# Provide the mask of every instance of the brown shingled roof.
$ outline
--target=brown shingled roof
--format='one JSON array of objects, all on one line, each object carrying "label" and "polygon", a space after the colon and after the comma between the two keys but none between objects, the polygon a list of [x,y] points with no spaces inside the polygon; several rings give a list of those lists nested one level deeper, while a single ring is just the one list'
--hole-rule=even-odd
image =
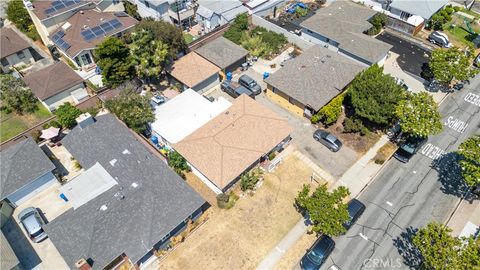
[{"label": "brown shingled roof", "polygon": [[30,88],[35,95],[41,100],[46,99],[66,90],[71,87],[83,82],[83,79],[74,71],[67,65],[64,62],[60,61],[56,63],[38,71],[34,72],[28,74],[23,78],[25,82]]},{"label": "brown shingled roof", "polygon": [[193,87],[220,71],[220,68],[211,63],[207,60],[196,53],[195,52],[191,52],[178,60],[174,63],[170,72],[171,76],[172,76],[184,84],[189,87]]},{"label": "brown shingled roof", "polygon": [[[107,34],[111,36],[137,25],[138,21],[128,15],[117,17],[114,12],[100,12],[93,10],[82,10],[84,11],[79,11],[66,21],[72,25],[65,31],[65,36],[62,37],[63,40],[72,46],[65,51],[61,50],[72,58],[76,57],[82,50],[93,49],[104,40],[104,36],[88,41],[87,42],[81,34],[81,32],[89,28],[93,28],[103,23],[114,19],[118,19],[122,23],[122,27]],[[52,35],[56,33],[58,31],[53,31]],[[60,28],[56,30],[62,30],[61,26]]]},{"label": "brown shingled roof", "polygon": [[286,120],[274,112],[258,102],[243,94],[234,101],[231,107],[188,136],[180,142],[174,145],[174,149],[179,152],[182,156],[219,188],[223,189],[259,159],[270,151],[291,133],[292,129]]},{"label": "brown shingled roof", "polygon": [[13,54],[29,47],[30,47],[29,43],[22,38],[13,30],[9,28],[3,27],[0,30],[0,58],[4,58],[5,57]]},{"label": "brown shingled roof", "polygon": [[95,0],[83,0],[69,6],[56,10],[55,11],[48,14],[46,14],[46,10],[51,8],[55,5],[54,1],[35,1],[32,3],[33,7],[33,13],[41,20],[42,20],[54,17],[60,14],[89,4],[99,2]]}]

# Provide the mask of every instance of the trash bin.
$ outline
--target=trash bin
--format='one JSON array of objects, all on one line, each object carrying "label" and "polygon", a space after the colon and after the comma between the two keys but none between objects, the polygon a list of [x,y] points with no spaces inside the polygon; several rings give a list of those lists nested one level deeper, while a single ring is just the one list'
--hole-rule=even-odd
[{"label": "trash bin", "polygon": [[264,80],[269,77],[269,73],[268,72],[264,72],[263,74],[263,78]]},{"label": "trash bin", "polygon": [[233,76],[232,72],[227,72],[226,75],[226,80],[231,81],[233,77]]}]

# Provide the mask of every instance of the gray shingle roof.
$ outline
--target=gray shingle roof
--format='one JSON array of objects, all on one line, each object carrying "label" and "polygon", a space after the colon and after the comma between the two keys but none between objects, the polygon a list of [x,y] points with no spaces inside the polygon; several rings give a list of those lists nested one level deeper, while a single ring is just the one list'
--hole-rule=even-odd
[{"label": "gray shingle roof", "polygon": [[[142,145],[125,126],[113,116],[109,114],[96,117],[96,122],[83,129],[76,127],[62,141],[67,150],[73,155],[84,168],[89,168],[97,162],[120,184],[113,187],[75,210],[71,209],[49,223],[45,228],[50,238],[69,266],[75,269],[75,262],[82,258],[93,260],[93,268],[97,269],[102,268],[122,253],[126,254],[133,262],[137,262],[159,241],[206,202],[162,161]],[[107,205],[107,211],[99,210],[102,205]],[[124,200],[117,196],[118,192],[124,195]],[[134,182],[139,185],[135,189],[132,185]]]},{"label": "gray shingle roof", "polygon": [[55,169],[54,165],[36,143],[33,139],[28,138],[11,146],[0,152],[0,174],[1,178],[0,185],[0,199],[3,199],[19,189],[23,187],[39,177]]},{"label": "gray shingle roof", "polygon": [[247,55],[248,51],[243,48],[242,47],[223,37],[220,37],[210,42],[196,50],[196,53],[214,64],[222,69],[227,67],[236,62]]},{"label": "gray shingle roof", "polygon": [[317,45],[310,48],[298,57],[287,62],[287,64],[264,81],[305,105],[310,105],[313,109],[318,110],[329,102],[333,98],[342,92],[345,87],[350,83],[359,72],[366,68],[366,66],[323,47]]},{"label": "gray shingle roof", "polygon": [[228,21],[233,20],[237,15],[243,13],[245,13],[249,10],[243,6],[242,2],[235,0],[198,0],[199,8],[197,11],[202,17],[209,18],[213,15],[213,13],[223,16]]},{"label": "gray shingle roof", "polygon": [[339,43],[339,48],[356,55],[372,63],[376,63],[386,55],[392,46],[388,44],[362,33],[373,26],[367,21],[378,12],[362,6],[358,4],[347,1],[336,1],[329,6],[318,10],[316,14],[301,23],[301,26]]},{"label": "gray shingle roof", "polygon": [[390,5],[391,8],[394,8],[399,10],[404,11],[413,15],[418,15],[427,20],[449,2],[448,0],[394,0]]}]

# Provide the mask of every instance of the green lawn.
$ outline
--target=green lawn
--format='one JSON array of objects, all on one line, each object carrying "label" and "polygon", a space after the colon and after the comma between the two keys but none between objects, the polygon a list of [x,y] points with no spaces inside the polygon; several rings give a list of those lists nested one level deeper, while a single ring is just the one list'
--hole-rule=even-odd
[{"label": "green lawn", "polygon": [[19,134],[23,131],[50,117],[51,113],[40,103],[38,103],[38,109],[35,113],[26,115],[18,115],[12,112],[13,113],[6,114],[2,111],[0,114],[1,123],[0,121],[0,142],[3,142]]},{"label": "green lawn", "polygon": [[[468,31],[466,24],[465,26],[464,18],[458,14],[454,14],[452,17],[452,21],[447,23],[443,27],[444,31],[448,34],[453,44],[460,46],[469,45],[473,45],[472,41],[475,37],[475,35],[471,35]],[[471,28],[472,26],[474,32],[480,33],[480,26],[474,23],[471,23]],[[462,11],[466,13],[468,12]]]},{"label": "green lawn", "polygon": [[185,41],[187,45],[188,44],[192,43],[195,39],[195,37],[189,33],[185,33],[183,34],[184,38]]}]

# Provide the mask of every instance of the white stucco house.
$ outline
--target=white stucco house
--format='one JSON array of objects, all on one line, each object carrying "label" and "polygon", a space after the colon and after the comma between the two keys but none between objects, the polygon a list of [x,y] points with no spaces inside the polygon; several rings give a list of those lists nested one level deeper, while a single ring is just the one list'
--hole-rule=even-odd
[{"label": "white stucco house", "polygon": [[198,0],[198,7],[196,13],[196,21],[202,25],[205,32],[209,32],[216,28],[224,25],[228,23],[233,21],[237,15],[248,12],[248,10],[240,1],[236,0]]},{"label": "white stucco house", "polygon": [[30,51],[31,47],[29,43],[19,36],[15,31],[11,29],[3,26],[0,30],[0,66],[3,72],[8,72],[10,67],[15,67],[32,64],[35,60]]}]

